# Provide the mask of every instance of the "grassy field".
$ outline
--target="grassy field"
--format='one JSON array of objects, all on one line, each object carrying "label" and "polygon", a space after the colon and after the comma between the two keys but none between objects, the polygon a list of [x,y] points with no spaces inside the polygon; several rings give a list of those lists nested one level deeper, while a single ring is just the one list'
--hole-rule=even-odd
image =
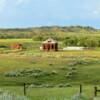
[{"label": "grassy field", "polygon": [[[79,82],[94,83],[100,79],[99,74],[100,67],[99,55],[98,57],[88,56],[79,56],[74,55],[74,54],[75,52],[71,55],[73,55],[75,56],[70,56],[68,51],[67,56],[65,56],[65,55],[61,57],[57,55],[58,56],[46,56],[46,52],[44,55],[40,56],[34,55],[34,54],[30,56],[30,55],[25,54],[19,55],[19,53],[17,54],[13,53],[9,54],[1,54],[0,59],[0,70],[1,76],[0,81],[8,80],[23,82],[25,81],[26,83],[28,79],[28,83],[29,82],[28,78],[30,78],[30,82],[34,81],[33,80],[37,81],[35,80],[45,83],[43,82],[58,83],[73,82],[74,79],[74,82]],[[26,76],[28,75],[21,77],[23,76],[13,77],[4,77],[5,73],[13,71],[13,72],[18,73],[15,71],[19,71],[23,70],[41,70],[41,72],[46,72],[47,74],[51,73],[50,75],[46,75],[35,78],[31,76]],[[67,74],[70,73],[71,73],[75,70],[76,71],[72,76],[71,78],[67,78]],[[76,53],[78,53],[77,51]]]},{"label": "grassy field", "polygon": [[[65,98],[70,98],[77,94],[79,90],[79,86],[67,87],[72,85],[73,84],[84,84],[84,93],[88,99],[86,100],[92,100],[93,96],[93,86],[95,85],[99,85],[100,81],[100,56],[100,52],[99,48],[93,49],[95,50],[74,51],[62,51],[61,48],[63,48],[62,42],[58,43],[60,44],[60,50],[57,52],[44,52],[39,50],[40,45],[41,47],[41,42],[39,41],[34,41],[31,39],[1,39],[0,41],[0,45],[7,45],[9,48],[0,48],[0,82],[1,88],[8,90],[17,94],[19,94],[23,95],[23,87],[18,85],[25,83],[31,83],[37,85],[35,86],[40,86],[43,88],[36,88],[28,89],[28,97],[32,99],[29,100],[63,100]],[[21,51],[16,50],[16,51],[11,50],[10,47],[9,47],[11,43],[15,43],[14,42],[22,43],[23,45],[27,47],[27,48]],[[46,88],[47,85],[49,88]],[[68,100],[72,100],[70,99],[65,99]],[[50,88],[50,87],[52,87],[54,88]]]},{"label": "grassy field", "polygon": [[[27,96],[29,99],[30,100],[94,100],[94,87],[91,85],[86,85],[88,86],[83,85],[83,89],[82,98],[84,99],[78,99],[79,97],[79,86],[77,85],[75,86],[63,88],[56,88],[58,87],[52,88],[29,88],[31,87],[27,88]],[[17,86],[16,87],[12,86],[8,87],[10,86],[5,86],[7,87],[2,87],[3,90],[10,90],[8,91],[12,93],[12,92],[17,94],[18,95],[23,95],[23,87]],[[100,94],[98,92],[98,97],[96,98],[99,98],[99,99],[95,99],[98,100],[100,99],[99,96],[100,98]]]}]

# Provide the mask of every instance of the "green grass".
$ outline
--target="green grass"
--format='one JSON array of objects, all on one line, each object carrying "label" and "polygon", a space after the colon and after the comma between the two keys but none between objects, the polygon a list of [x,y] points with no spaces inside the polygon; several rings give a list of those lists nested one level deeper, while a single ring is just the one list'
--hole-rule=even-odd
[{"label": "green grass", "polygon": [[[20,51],[13,51],[9,48],[1,48],[0,51],[2,51],[0,55],[0,85],[5,89],[16,92],[16,94],[24,95],[23,94],[23,87],[21,86],[13,86],[14,84],[18,85],[24,83],[29,83],[42,84],[40,85],[47,84],[52,84],[56,87],[53,88],[33,88],[28,90],[28,97],[32,98],[30,99],[33,100],[48,100],[53,97],[54,98],[58,99],[56,100],[61,100],[62,98],[67,97],[69,98],[78,93],[79,89],[78,86],[63,88],[59,88],[55,86],[62,84],[80,84],[80,83],[84,84],[84,92],[88,98],[93,98],[93,86],[97,84],[99,84],[100,76],[99,78],[100,68],[100,48],[96,48],[95,50],[73,51],[64,51],[60,50],[57,52],[44,52],[39,50],[40,45],[41,47],[41,42],[39,41],[32,41],[32,39],[5,39],[7,40],[4,39],[0,40],[0,44],[9,44],[9,45],[13,42],[17,42],[22,43],[25,45],[27,45],[27,49]],[[26,76],[20,77],[7,77],[3,74],[13,71],[14,73],[17,69],[17,71],[24,70],[32,70],[35,69],[39,69],[44,72],[50,73],[55,72],[57,72],[57,74],[53,74],[37,77]],[[65,76],[69,73],[72,73],[72,68],[76,68],[76,72],[69,78]],[[61,42],[60,41],[61,48],[63,47]],[[4,85],[9,85],[7,86]]]},{"label": "green grass", "polygon": [[4,43],[7,42],[32,42],[32,39],[28,39],[22,38],[24,39],[0,39],[0,42]]},{"label": "green grass", "polygon": [[[27,97],[31,99],[29,100],[72,100],[72,99],[75,95],[79,94],[79,86],[78,85],[74,86],[65,88],[28,88],[27,91]],[[83,91],[82,95],[83,94],[85,98],[88,98],[85,100],[93,100],[94,94],[94,86],[90,85],[85,86],[84,84],[83,87]],[[6,87],[2,87],[3,90],[9,90],[9,91],[17,94],[18,95],[23,95],[23,87],[17,86],[16,87],[12,86],[8,87],[10,86]],[[98,94],[98,98],[100,96],[99,92]]]},{"label": "green grass", "polygon": [[[30,82],[35,81],[33,80],[38,81],[44,83],[53,83],[55,84],[69,82],[69,83],[74,81],[75,82],[80,82],[89,83],[93,84],[100,79],[99,74],[100,67],[99,57],[95,58],[87,57],[86,59],[86,56],[83,58],[81,56],[81,58],[82,59],[85,59],[85,61],[89,61],[91,63],[87,64],[79,64],[71,66],[77,69],[77,73],[73,75],[74,76],[70,79],[71,78],[66,78],[66,74],[72,71],[70,71],[71,65],[70,67],[69,64],[75,62],[73,61],[78,62],[76,61],[80,60],[80,59],[80,57],[75,58],[77,57],[71,57],[67,55],[67,57],[63,58],[57,57],[55,56],[54,58],[50,57],[38,56],[32,56],[12,54],[4,54],[0,56],[0,70],[1,76],[0,80],[2,81],[7,79],[7,81],[11,81],[25,82],[23,81],[27,82],[27,80],[30,81]],[[2,74],[6,72],[14,71],[24,69],[35,69],[33,68],[37,69],[39,68],[43,71],[47,71],[48,73],[53,71],[57,71],[57,75],[43,76],[45,77],[35,78],[31,77],[30,76],[30,80],[28,80],[29,78],[29,77],[4,77]],[[23,80],[20,79],[24,78],[23,79]]]}]

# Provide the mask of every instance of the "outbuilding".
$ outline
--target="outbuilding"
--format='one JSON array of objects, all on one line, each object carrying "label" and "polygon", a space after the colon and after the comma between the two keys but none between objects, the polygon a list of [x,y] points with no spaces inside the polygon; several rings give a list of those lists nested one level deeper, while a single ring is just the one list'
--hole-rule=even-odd
[{"label": "outbuilding", "polygon": [[42,47],[41,47],[43,51],[58,51],[58,42],[55,40],[51,38],[48,39],[42,43]]}]

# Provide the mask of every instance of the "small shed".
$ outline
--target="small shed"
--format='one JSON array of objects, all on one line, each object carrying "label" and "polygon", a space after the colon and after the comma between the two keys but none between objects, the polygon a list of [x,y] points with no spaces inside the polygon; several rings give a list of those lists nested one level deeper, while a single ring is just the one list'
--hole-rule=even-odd
[{"label": "small shed", "polygon": [[15,43],[11,44],[11,49],[14,50],[19,50],[17,49],[22,50],[22,44],[18,43]]},{"label": "small shed", "polygon": [[42,47],[41,47],[43,51],[58,51],[58,42],[55,40],[51,38],[48,39],[42,43]]}]

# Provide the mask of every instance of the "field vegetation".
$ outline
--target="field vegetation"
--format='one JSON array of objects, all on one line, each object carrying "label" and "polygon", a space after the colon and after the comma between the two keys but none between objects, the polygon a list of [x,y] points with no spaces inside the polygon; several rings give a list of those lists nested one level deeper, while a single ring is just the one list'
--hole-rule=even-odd
[{"label": "field vegetation", "polygon": [[[100,81],[100,75],[99,77],[100,71],[100,30],[89,27],[74,26],[68,27],[62,27],[55,26],[51,27],[30,28],[26,29],[0,29],[0,79],[0,83],[1,89],[5,89],[7,92],[7,90],[14,94],[16,98],[20,96],[26,100],[28,99],[31,100],[85,100],[95,100],[94,97],[94,88],[92,88],[96,85],[99,85]],[[59,51],[55,52],[45,52],[40,50],[40,47],[43,41],[45,40],[50,37],[51,37],[57,40],[58,40],[59,46]],[[69,46],[78,46],[87,47],[90,49],[79,51],[63,51],[63,48]],[[23,48],[22,50],[12,50],[11,48],[11,44],[13,43],[18,43],[22,44]],[[25,82],[28,86],[27,91],[27,97],[23,97],[23,85]],[[84,88],[83,93],[80,97],[79,94],[79,84],[82,84]],[[10,94],[7,94],[8,92],[3,93],[1,98],[6,95],[6,96],[10,97]]]}]

